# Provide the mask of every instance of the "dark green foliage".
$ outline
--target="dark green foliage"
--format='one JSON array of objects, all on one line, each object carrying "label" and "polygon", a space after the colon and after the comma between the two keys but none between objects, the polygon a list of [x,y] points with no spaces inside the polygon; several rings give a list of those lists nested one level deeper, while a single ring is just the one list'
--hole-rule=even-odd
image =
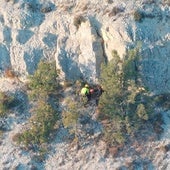
[{"label": "dark green foliage", "polygon": [[[112,51],[113,58],[108,64],[103,64],[101,73],[101,77],[100,82],[105,92],[103,94],[100,99],[99,106],[100,114],[99,119],[102,120],[107,119],[111,121],[112,130],[108,130],[108,125],[105,129],[104,136],[106,137],[112,136],[110,143],[114,144],[116,140],[115,137],[116,135],[121,136],[119,141],[122,141],[122,144],[125,140],[126,134],[130,135],[135,133],[139,130],[142,125],[144,121],[148,120],[153,110],[152,107],[152,103],[150,99],[149,94],[142,83],[142,79],[139,70],[140,61],[140,57],[137,49],[128,52],[124,59],[125,60],[120,60],[118,54],[114,51]],[[110,134],[115,131],[117,133]]]}]

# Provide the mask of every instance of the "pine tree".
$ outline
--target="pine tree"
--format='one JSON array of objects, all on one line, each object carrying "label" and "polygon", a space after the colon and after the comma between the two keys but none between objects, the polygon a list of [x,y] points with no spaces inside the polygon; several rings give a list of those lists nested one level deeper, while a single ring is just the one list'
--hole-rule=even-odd
[{"label": "pine tree", "polygon": [[[108,63],[103,64],[101,70],[100,82],[104,90],[104,92],[101,97],[99,103],[99,113],[100,111],[99,118],[100,120],[104,119],[109,120],[109,125],[105,126],[104,131],[104,137],[108,138],[109,136],[113,139],[107,140],[111,144],[122,141],[122,142],[126,141],[124,139],[126,133],[134,133],[139,130],[142,125],[143,121],[149,119],[149,115],[152,110],[147,101],[149,101],[149,96],[142,82],[142,79],[139,71],[140,57],[138,49],[128,51],[124,59],[125,60],[121,60],[118,55],[116,51],[112,51],[113,57]],[[116,136],[119,136],[119,141]]]},{"label": "pine tree", "polygon": [[[37,69],[33,75],[29,76],[29,80],[28,86],[30,90],[30,95],[31,99],[36,99],[40,97],[49,95],[51,93],[55,92],[56,89],[59,88],[59,82],[57,81],[58,73],[56,69],[56,67],[55,62],[40,61],[40,63],[38,65]],[[39,96],[40,95],[42,96]]]},{"label": "pine tree", "polygon": [[122,76],[122,71],[121,64],[122,62],[119,57],[117,53],[117,52],[114,51],[113,54],[113,58],[110,62],[106,63],[103,64],[101,70],[100,83],[105,92],[101,97],[100,99],[99,106],[100,112],[103,113],[102,116],[112,118],[119,117],[123,114],[122,111],[123,111],[121,105],[123,101],[123,97]]},{"label": "pine tree", "polygon": [[30,101],[34,100],[33,101],[32,108],[31,110],[32,114],[29,121],[29,128],[21,133],[21,134],[17,136],[18,141],[19,143],[23,143],[26,147],[32,144],[42,145],[44,143],[49,141],[49,137],[52,132],[55,128],[55,126],[59,118],[58,108],[57,108],[56,104],[57,98],[58,97],[53,94],[56,94],[60,87],[58,82],[57,79],[58,76],[55,65],[55,62],[53,62],[41,61],[39,64],[37,69],[33,75],[29,77],[29,81],[28,85],[29,89]]}]

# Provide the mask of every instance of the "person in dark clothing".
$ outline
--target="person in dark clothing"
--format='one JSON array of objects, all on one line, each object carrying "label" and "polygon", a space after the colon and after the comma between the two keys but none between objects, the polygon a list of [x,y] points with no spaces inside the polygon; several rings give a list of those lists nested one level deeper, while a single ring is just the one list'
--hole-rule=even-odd
[{"label": "person in dark clothing", "polygon": [[100,96],[101,96],[104,91],[102,87],[99,85],[97,85],[96,92],[96,105],[98,106]]},{"label": "person in dark clothing", "polygon": [[100,97],[104,91],[102,87],[99,85],[97,86],[98,96]]}]

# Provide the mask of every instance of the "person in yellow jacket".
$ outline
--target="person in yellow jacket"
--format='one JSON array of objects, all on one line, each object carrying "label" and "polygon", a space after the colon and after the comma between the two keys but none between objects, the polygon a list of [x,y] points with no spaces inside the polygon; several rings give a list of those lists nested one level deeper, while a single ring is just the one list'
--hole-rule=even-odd
[{"label": "person in yellow jacket", "polygon": [[90,101],[91,97],[90,92],[89,85],[86,84],[81,90],[81,94],[82,96],[86,96],[88,101]]}]

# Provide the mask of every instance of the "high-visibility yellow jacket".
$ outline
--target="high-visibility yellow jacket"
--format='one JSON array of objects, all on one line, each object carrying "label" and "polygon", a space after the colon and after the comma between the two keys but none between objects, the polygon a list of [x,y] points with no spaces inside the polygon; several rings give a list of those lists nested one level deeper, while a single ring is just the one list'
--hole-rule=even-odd
[{"label": "high-visibility yellow jacket", "polygon": [[90,94],[89,93],[89,88],[83,87],[81,90],[81,94],[84,95]]}]

